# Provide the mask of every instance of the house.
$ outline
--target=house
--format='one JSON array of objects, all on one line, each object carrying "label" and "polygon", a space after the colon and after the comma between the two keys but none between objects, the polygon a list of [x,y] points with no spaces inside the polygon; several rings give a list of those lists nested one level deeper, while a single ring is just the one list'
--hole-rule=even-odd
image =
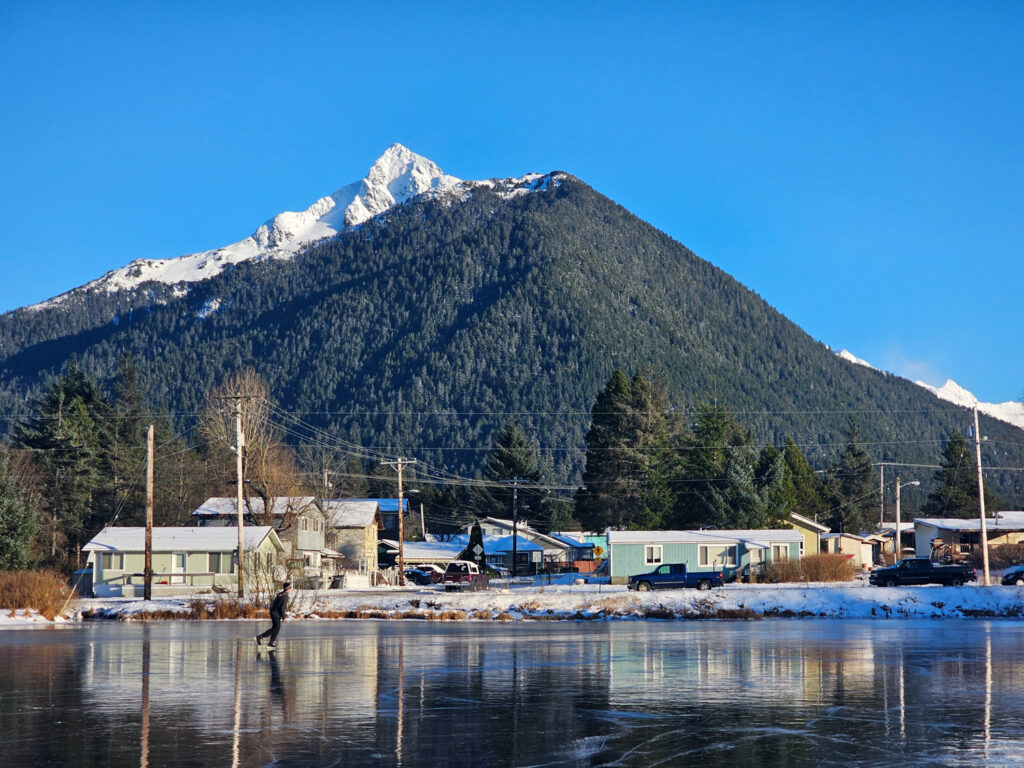
[{"label": "house", "polygon": [[378,570],[378,551],[379,537],[384,525],[378,500],[331,500],[322,502],[327,526],[326,542],[328,546],[339,554],[339,567],[346,572],[356,572],[362,574],[371,574]]},{"label": "house", "polygon": [[[220,527],[153,527],[152,534],[153,595],[185,595],[212,591],[215,586],[237,586],[238,528]],[[93,593],[99,597],[119,596],[138,597],[144,593],[145,527],[106,527],[83,547],[93,572]],[[247,582],[268,591],[274,587],[280,576],[275,567],[284,548],[275,531],[270,526],[246,526],[243,530]]]},{"label": "house", "polygon": [[[398,506],[399,500],[395,498],[386,498],[384,499],[339,499],[325,500],[325,502],[341,501],[354,502],[373,502],[377,503],[383,524],[380,536],[397,540],[399,533],[399,524]],[[402,511],[407,512],[409,508],[409,498],[402,498]]]},{"label": "house", "polygon": [[[459,535],[446,542],[405,542],[402,548],[403,560],[406,567],[428,564],[435,564],[443,567],[450,561],[459,557],[469,543],[470,535]],[[542,568],[544,551],[542,547],[520,535],[516,541],[517,573],[521,575],[538,573]],[[483,536],[484,557],[487,564],[506,568],[512,571],[512,536]],[[382,539],[380,544],[389,567],[397,562],[399,547],[397,540]]]},{"label": "house", "polygon": [[[544,569],[573,566],[585,571],[593,570],[594,546],[590,543],[583,540],[557,534],[544,534],[530,527],[526,520],[518,520],[516,527],[517,536],[539,546],[543,552],[543,558],[539,568]],[[512,538],[513,524],[511,520],[486,516],[478,521],[484,536]],[[474,523],[469,523],[462,529],[468,534]]]},{"label": "house", "polygon": [[803,535],[795,529],[766,530],[639,531],[608,531],[608,557],[612,583],[625,583],[629,576],[648,572],[661,563],[685,563],[690,571],[722,570],[730,573],[748,564],[752,565],[789,559],[799,560],[804,543]]},{"label": "house", "polygon": [[[968,558],[972,553],[980,551],[981,537],[981,522],[979,518],[964,519],[916,518],[913,523],[915,545],[918,555],[930,555],[934,552],[937,558],[959,561]],[[1024,511],[1002,511],[985,520],[986,536],[989,547],[1024,542]]]},{"label": "house", "polygon": [[822,544],[822,536],[830,532],[830,528],[816,521],[796,513],[790,513],[789,521],[793,528],[801,533],[804,540],[801,550],[801,554],[814,554],[825,551]]},{"label": "house", "polygon": [[862,536],[846,533],[826,533],[821,536],[821,552],[828,554],[840,554],[848,557],[858,570],[865,570],[869,568],[876,562],[881,553],[881,538],[876,536]]},{"label": "house", "polygon": [[[337,569],[338,554],[326,548],[326,522],[316,497],[271,497],[265,505],[261,497],[251,496],[244,499],[245,525],[272,525],[284,547],[283,562],[292,578],[317,586],[329,581]],[[194,511],[193,515],[200,527],[234,527],[237,523],[237,499],[233,497],[213,497],[208,499]]]}]

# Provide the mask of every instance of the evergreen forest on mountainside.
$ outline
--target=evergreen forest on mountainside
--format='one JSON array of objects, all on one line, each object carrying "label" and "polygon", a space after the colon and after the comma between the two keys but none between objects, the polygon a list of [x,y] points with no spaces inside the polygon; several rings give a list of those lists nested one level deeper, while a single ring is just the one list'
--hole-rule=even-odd
[{"label": "evergreen forest on mountainside", "polygon": [[[210,392],[233,374],[251,367],[265,379],[282,419],[293,419],[284,440],[301,444],[310,427],[371,451],[408,456],[461,475],[478,475],[501,429],[512,418],[539,453],[541,471],[554,486],[580,484],[592,406],[614,371],[649,371],[665,390],[667,409],[687,420],[705,406],[724,408],[749,430],[753,444],[782,449],[789,437],[817,470],[839,459],[852,418],[869,460],[937,465],[950,435],[966,433],[971,415],[903,379],[842,361],[736,280],[571,176],[542,190],[511,197],[480,187],[464,198],[417,199],[332,239],[314,244],[293,259],[246,263],[183,290],[158,283],[122,293],[78,291],[42,308],[19,309],[0,318],[0,430],[12,435],[74,355],[78,369],[112,389],[122,354],[131,354],[148,407],[164,413],[171,432],[195,428]],[[1007,507],[1024,508],[1024,432],[983,416],[983,463],[987,482]],[[919,479],[928,487],[935,469],[906,469]],[[908,514],[926,500],[903,497]]]}]

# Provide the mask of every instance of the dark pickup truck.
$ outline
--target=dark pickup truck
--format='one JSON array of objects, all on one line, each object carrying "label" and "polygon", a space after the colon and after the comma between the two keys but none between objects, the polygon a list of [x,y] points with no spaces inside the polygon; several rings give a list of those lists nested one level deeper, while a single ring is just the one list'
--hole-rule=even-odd
[{"label": "dark pickup truck", "polygon": [[650,591],[654,589],[683,588],[687,587],[707,590],[714,586],[722,586],[724,582],[723,571],[714,571],[688,572],[685,564],[662,564],[650,573],[629,576],[628,589],[639,591]]},{"label": "dark pickup truck", "polygon": [[924,584],[939,584],[951,586],[959,586],[966,582],[976,579],[975,569],[969,566],[957,565],[939,565],[924,557],[902,559],[894,565],[872,571],[869,576],[869,582],[874,585],[891,587]]}]

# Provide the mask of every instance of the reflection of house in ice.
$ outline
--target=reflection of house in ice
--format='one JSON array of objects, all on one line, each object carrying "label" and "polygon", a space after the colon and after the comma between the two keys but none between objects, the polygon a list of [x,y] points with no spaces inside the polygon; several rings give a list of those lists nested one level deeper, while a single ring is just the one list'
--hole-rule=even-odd
[{"label": "reflection of house in ice", "polygon": [[[664,689],[665,680],[671,680],[674,687],[691,690],[695,699],[719,702],[753,697],[751,701],[769,702],[779,697],[814,701],[830,696],[837,685],[870,693],[876,669],[873,649],[869,643],[822,648],[795,640],[790,646],[774,632],[767,641],[756,641],[747,624],[726,625],[727,629],[703,623],[692,628],[680,629],[679,634],[643,633],[612,641],[609,668],[610,704],[623,707],[644,699],[646,690],[655,695]],[[731,636],[741,633],[750,641],[738,645]]]}]

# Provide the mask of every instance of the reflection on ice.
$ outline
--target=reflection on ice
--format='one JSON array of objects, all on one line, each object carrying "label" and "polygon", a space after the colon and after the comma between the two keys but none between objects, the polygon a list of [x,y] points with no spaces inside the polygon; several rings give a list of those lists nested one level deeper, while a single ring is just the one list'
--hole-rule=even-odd
[{"label": "reflection on ice", "polygon": [[254,647],[247,623],[128,625],[93,625],[68,631],[0,636],[0,713],[10,764],[231,765],[548,766],[644,765],[769,766],[1013,765],[1023,745],[1016,726],[1024,712],[1024,673],[1016,665],[1024,646],[1017,623],[1006,621],[912,621],[902,622],[814,621],[594,624],[437,625],[365,622],[294,622],[276,652]]}]

